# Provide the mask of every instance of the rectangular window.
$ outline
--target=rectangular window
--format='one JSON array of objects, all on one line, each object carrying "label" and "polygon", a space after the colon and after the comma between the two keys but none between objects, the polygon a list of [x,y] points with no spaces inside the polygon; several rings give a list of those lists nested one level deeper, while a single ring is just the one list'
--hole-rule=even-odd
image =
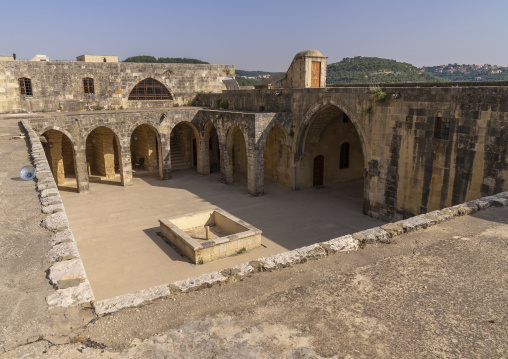
[{"label": "rectangular window", "polygon": [[21,78],[20,77],[19,82],[20,95],[25,96],[31,96],[33,95],[31,85],[31,80],[27,78]]},{"label": "rectangular window", "polygon": [[434,137],[437,139],[441,139],[448,140],[449,138],[450,122],[450,118],[441,117],[437,117],[435,123],[435,128]]},{"label": "rectangular window", "polygon": [[83,79],[84,93],[87,94],[94,94],[94,82],[92,78],[85,78]]}]

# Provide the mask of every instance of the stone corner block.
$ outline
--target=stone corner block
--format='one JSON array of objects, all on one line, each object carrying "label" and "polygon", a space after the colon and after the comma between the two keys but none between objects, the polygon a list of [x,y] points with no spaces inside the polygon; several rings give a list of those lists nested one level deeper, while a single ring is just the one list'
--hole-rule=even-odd
[{"label": "stone corner block", "polygon": [[359,241],[351,235],[342,236],[322,243],[321,244],[329,253],[333,253],[349,251],[355,251],[359,249]]},{"label": "stone corner block", "polygon": [[81,259],[74,259],[66,261],[54,263],[48,270],[48,278],[50,281],[50,283],[58,289],[64,289],[70,287],[77,286],[86,279],[85,271]]},{"label": "stone corner block", "polygon": [[68,307],[90,302],[94,300],[94,296],[90,285],[88,281],[89,280],[85,280],[77,286],[64,289],[59,289],[54,293],[46,297],[46,303],[51,307]]},{"label": "stone corner block", "polygon": [[65,213],[66,212],[58,212],[47,216],[42,222],[43,227],[44,227],[52,231],[62,231],[69,228],[69,225],[67,217]]},{"label": "stone corner block", "polygon": [[147,302],[160,298],[170,296],[171,293],[167,285],[160,285],[147,289],[138,291],[134,293],[119,296],[108,299],[95,302],[94,306],[96,314],[101,315],[116,312],[122,309],[130,307],[135,307]]}]

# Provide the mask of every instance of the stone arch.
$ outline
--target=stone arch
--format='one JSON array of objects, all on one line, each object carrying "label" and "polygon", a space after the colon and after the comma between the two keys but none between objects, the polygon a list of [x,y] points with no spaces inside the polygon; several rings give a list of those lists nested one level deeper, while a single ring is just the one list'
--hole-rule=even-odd
[{"label": "stone arch", "polygon": [[41,131],[41,135],[46,139],[46,143],[43,143],[43,147],[55,181],[58,186],[64,186],[69,184],[67,179],[72,178],[76,181],[76,188],[78,188],[78,182],[76,149],[72,137],[68,132],[55,126],[51,126]]},{"label": "stone arch", "polygon": [[316,114],[317,114],[327,107],[332,106],[337,108],[349,117],[359,136],[364,156],[364,168],[368,168],[368,162],[371,155],[370,147],[366,139],[367,136],[362,126],[360,125],[357,114],[346,105],[336,100],[332,100],[331,98],[324,98],[311,105],[303,117],[299,127],[298,133],[295,140],[296,152],[295,158],[299,159],[305,152],[305,143],[308,132]]},{"label": "stone arch", "polygon": [[289,136],[284,127],[279,124],[275,124],[270,130],[266,136],[264,137],[263,146],[264,180],[271,182],[290,188],[293,186],[292,179],[293,168],[291,158],[291,147],[289,141]]},{"label": "stone arch", "polygon": [[153,77],[148,77],[135,84],[129,92],[128,100],[132,101],[161,100],[174,100],[174,96],[167,86],[157,79]]},{"label": "stone arch", "polygon": [[154,173],[158,173],[160,178],[163,179],[163,167],[162,146],[160,133],[153,125],[146,123],[138,123],[130,132],[128,146],[131,156],[131,163],[136,169],[145,170]]},{"label": "stone arch", "polygon": [[234,174],[237,173],[244,174],[248,179],[248,158],[247,149],[248,139],[237,124],[231,124],[226,133],[226,137],[225,150],[222,157],[223,168],[222,172],[226,183],[234,183]]},{"label": "stone arch", "polygon": [[202,137],[196,126],[191,122],[185,121],[181,121],[172,126],[170,132],[171,170],[177,170],[195,167],[199,173],[202,166],[202,155],[200,157],[202,141]]},{"label": "stone arch", "polygon": [[[365,184],[365,171],[368,161],[368,153],[365,153],[366,141],[362,140],[362,136],[358,131],[359,126],[355,124],[356,120],[351,114],[346,112],[335,102],[330,99],[323,99],[312,106],[305,116],[299,129],[296,146],[295,181],[296,188],[309,188],[319,182],[325,185],[331,185],[343,182],[363,179]],[[343,141],[351,144],[351,159],[349,168],[340,167],[340,145]],[[322,179],[314,178],[316,174],[314,159],[319,158],[323,163],[319,162]],[[364,196],[366,191],[364,185]]]},{"label": "stone arch", "polygon": [[97,126],[86,133],[85,142],[85,156],[87,164],[87,170],[89,175],[96,175],[107,178],[108,180],[115,179],[117,170],[120,173],[121,183],[125,185],[124,178],[124,147],[115,131],[106,126]]}]

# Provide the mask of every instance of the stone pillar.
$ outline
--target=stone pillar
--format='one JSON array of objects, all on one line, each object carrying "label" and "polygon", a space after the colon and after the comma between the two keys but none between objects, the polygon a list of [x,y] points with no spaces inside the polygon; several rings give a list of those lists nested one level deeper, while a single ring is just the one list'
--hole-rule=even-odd
[{"label": "stone pillar", "polygon": [[227,144],[220,144],[221,154],[220,162],[221,172],[221,182],[228,184],[233,183],[233,167],[232,162],[230,159],[230,154],[227,148]]},{"label": "stone pillar", "polygon": [[[122,145],[120,151],[121,162],[120,166],[121,176],[121,184],[124,186],[129,186],[133,185],[132,176],[132,171],[131,154],[129,146]],[[113,165],[114,166],[114,162]]]},{"label": "stone pillar", "polygon": [[161,180],[168,180],[172,178],[171,163],[171,159],[170,152],[171,154],[170,145],[170,135],[160,134],[160,149],[161,153],[160,154],[161,158],[162,172],[161,170],[162,175]]},{"label": "stone pillar", "polygon": [[263,150],[262,150],[252,145],[248,147],[247,159],[248,163],[248,193],[253,196],[260,196],[264,194],[264,161]]},{"label": "stone pillar", "polygon": [[88,169],[86,157],[86,144],[81,146],[74,146],[74,150],[76,154],[75,160],[76,166],[75,165],[76,171],[77,183],[78,191],[81,193],[88,192],[89,188],[89,182]]},{"label": "stone pillar", "polygon": [[210,172],[210,167],[209,154],[208,147],[206,146],[204,138],[200,138],[198,153],[197,164],[197,172],[201,174],[209,174]]}]

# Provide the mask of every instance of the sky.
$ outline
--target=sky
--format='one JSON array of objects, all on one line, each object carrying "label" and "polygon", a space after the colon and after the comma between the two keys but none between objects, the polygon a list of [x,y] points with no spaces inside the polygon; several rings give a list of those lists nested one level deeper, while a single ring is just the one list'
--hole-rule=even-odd
[{"label": "sky", "polygon": [[303,50],[316,49],[328,58],[329,65],[346,57],[373,56],[408,62],[419,67],[452,63],[508,65],[508,0],[502,0],[429,0],[423,1],[401,0],[323,0],[224,1],[220,0],[167,1],[159,0],[90,0],[84,1],[66,0],[26,1],[0,0],[0,56],[16,53],[18,59],[30,59],[36,54],[45,54],[52,60],[75,60],[76,56],[84,54],[117,55],[120,61],[130,56],[147,55],[158,57],[184,57],[195,58],[217,64],[233,64],[239,70],[286,71],[296,53]]}]

